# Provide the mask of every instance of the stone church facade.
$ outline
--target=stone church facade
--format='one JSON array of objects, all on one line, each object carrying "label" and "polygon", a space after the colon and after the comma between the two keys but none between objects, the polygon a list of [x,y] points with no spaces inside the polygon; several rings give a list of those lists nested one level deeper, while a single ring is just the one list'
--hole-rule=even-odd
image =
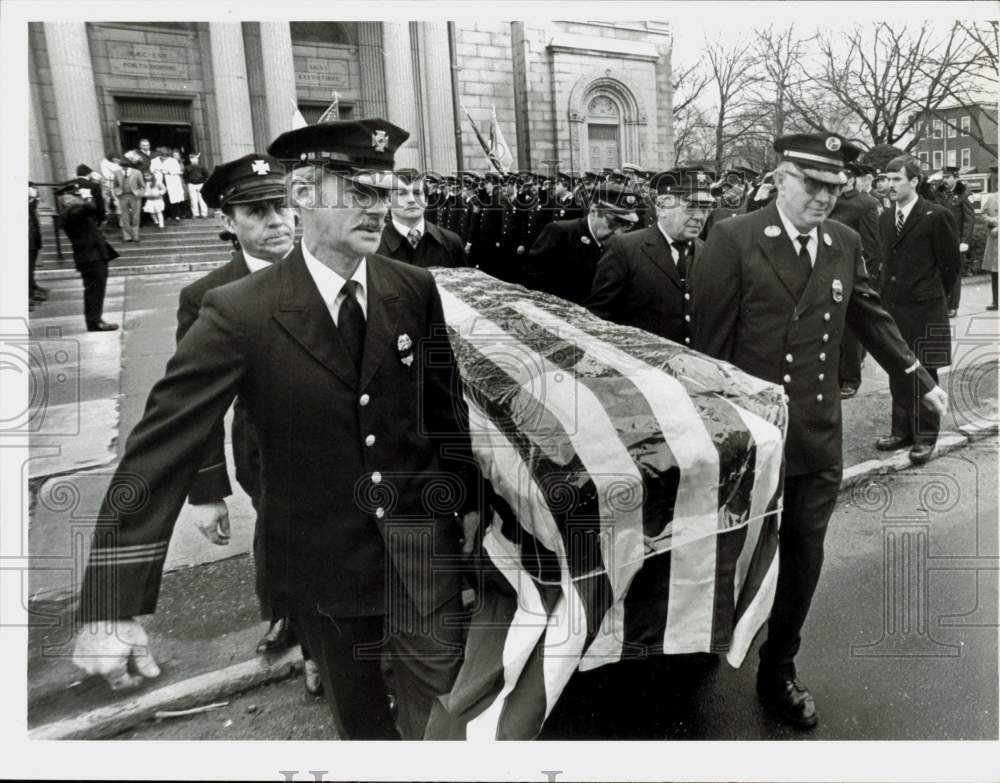
[{"label": "stone church facade", "polygon": [[207,166],[263,148],[278,134],[290,128],[295,109],[314,122],[338,93],[340,118],[381,116],[409,130],[412,136],[397,156],[399,165],[444,172],[485,170],[488,166],[465,114],[466,110],[486,136],[493,110],[513,156],[513,169],[582,171],[631,163],[648,170],[669,166],[673,158],[670,27],[664,22],[495,22],[471,23],[374,21],[370,22],[213,22],[199,23],[38,22],[29,24],[30,172],[32,180],[52,182],[72,176],[78,162],[96,168],[103,155],[136,147],[139,137],[187,152],[200,151]]}]

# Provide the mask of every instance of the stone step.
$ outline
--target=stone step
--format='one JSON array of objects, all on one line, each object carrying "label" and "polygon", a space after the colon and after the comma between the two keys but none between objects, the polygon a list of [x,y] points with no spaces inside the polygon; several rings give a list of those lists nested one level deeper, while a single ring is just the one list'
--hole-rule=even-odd
[{"label": "stone step", "polygon": [[[215,252],[222,255],[227,255],[231,247],[229,243],[221,241],[218,237],[194,237],[183,239],[170,239],[153,235],[141,239],[140,243],[124,242],[119,238],[109,236],[108,240],[121,257],[133,259],[142,257],[175,254],[179,252]],[[40,263],[58,262],[57,250],[54,246],[44,249],[39,256]],[[64,258],[68,260],[72,252],[68,243],[64,243],[62,249]]]}]

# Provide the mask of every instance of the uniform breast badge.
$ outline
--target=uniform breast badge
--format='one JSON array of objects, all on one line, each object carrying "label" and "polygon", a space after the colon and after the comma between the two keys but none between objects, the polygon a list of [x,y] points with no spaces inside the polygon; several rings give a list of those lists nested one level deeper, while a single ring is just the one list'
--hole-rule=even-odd
[{"label": "uniform breast badge", "polygon": [[843,285],[839,279],[834,279],[832,282],[832,297],[834,302],[839,303],[843,302]]},{"label": "uniform breast badge", "polygon": [[398,337],[397,344],[397,349],[401,363],[408,367],[412,365],[413,361],[412,348],[412,339],[405,333]]},{"label": "uniform breast badge", "polygon": [[832,239],[830,235],[826,233],[825,232],[823,236],[824,244],[828,247],[832,245]]},{"label": "uniform breast badge", "polygon": [[769,225],[764,229],[764,233],[766,237],[772,238],[780,236],[781,230],[778,226],[774,225]]},{"label": "uniform breast badge", "polygon": [[589,237],[585,236],[581,236],[580,240],[581,242],[582,243],[586,245],[590,245],[591,241]]}]

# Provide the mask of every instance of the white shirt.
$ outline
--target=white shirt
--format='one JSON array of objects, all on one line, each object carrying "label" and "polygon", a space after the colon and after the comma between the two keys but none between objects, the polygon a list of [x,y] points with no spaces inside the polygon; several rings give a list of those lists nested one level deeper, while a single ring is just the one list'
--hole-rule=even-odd
[{"label": "white shirt", "polygon": [[[797,238],[802,234],[784,214],[778,206],[778,212],[786,234],[790,238],[796,254],[797,256],[802,248]],[[813,227],[808,233],[809,241],[806,247],[810,257],[811,265],[815,265],[818,249],[818,227]]]},{"label": "white shirt", "polygon": [[[657,227],[668,243],[670,247],[674,263],[678,265],[679,259],[679,252],[674,243],[680,241],[685,241],[683,240],[675,240],[669,236],[665,230],[657,223]],[[693,244],[694,240],[690,240],[690,245],[693,253]]]},{"label": "white shirt", "polygon": [[903,218],[903,223],[907,220],[909,215],[916,203],[917,199],[915,196],[906,206],[902,206],[897,203],[893,217],[894,225],[898,223],[898,214],[902,212]]},{"label": "white shirt", "polygon": [[[412,229],[399,222],[392,218],[392,223],[396,230],[403,238],[408,240],[409,233]],[[418,223],[413,228],[420,232],[421,238],[426,232],[425,220],[422,216]]]},{"label": "white shirt", "polygon": [[[315,258],[308,250],[304,242],[301,246],[306,265],[335,324],[338,324],[339,309],[346,297],[342,290],[346,280],[336,272]],[[367,288],[366,259],[363,258],[351,278],[359,283],[356,292],[356,297],[367,320]]]},{"label": "white shirt", "polygon": [[244,259],[251,274],[261,270],[270,266],[271,262],[252,256],[244,251],[243,253]]}]

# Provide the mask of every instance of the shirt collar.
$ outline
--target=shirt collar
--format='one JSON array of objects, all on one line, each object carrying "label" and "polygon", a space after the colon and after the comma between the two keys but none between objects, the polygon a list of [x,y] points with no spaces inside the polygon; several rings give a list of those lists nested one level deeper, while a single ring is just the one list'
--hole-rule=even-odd
[{"label": "shirt collar", "polygon": [[905,206],[896,205],[896,211],[903,213],[904,223],[907,218],[917,202],[918,198],[914,198]]},{"label": "shirt collar", "polygon": [[271,265],[270,261],[263,260],[251,255],[244,250],[243,253],[244,260],[251,273],[259,271]]},{"label": "shirt collar", "polygon": [[[411,228],[399,222],[392,218],[392,223],[398,233],[404,238],[408,238],[409,232]],[[426,232],[425,220],[422,216],[419,221],[413,228],[417,229],[420,232],[421,238]]]},{"label": "shirt collar", "polygon": [[[797,253],[800,247],[796,237],[803,235],[786,216],[782,211],[781,208],[776,206],[777,210],[785,231],[795,246]],[[810,237],[810,245],[814,242],[818,243],[818,227],[814,226],[806,235]]]},{"label": "shirt collar", "polygon": [[[301,245],[304,261],[319,290],[321,296],[328,306],[332,306],[341,294],[346,279],[316,258],[307,248],[304,241]],[[355,280],[359,285],[359,298],[367,316],[366,304],[367,300],[367,269],[366,258],[363,258],[350,279]]]}]

